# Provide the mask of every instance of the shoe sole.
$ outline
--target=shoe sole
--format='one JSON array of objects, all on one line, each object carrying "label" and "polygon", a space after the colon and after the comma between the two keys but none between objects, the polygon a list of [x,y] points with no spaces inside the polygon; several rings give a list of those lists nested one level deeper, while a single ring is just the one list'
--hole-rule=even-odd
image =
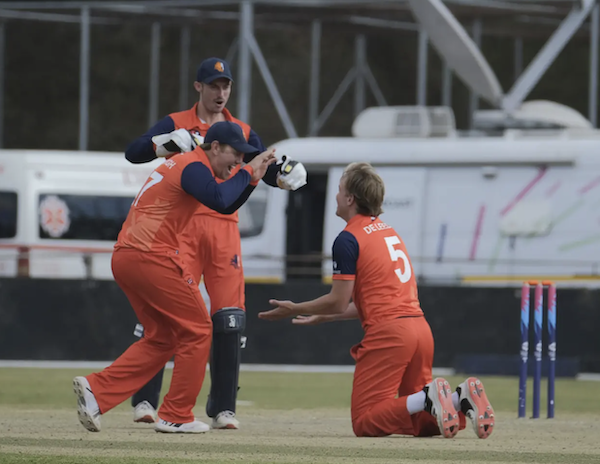
[{"label": "shoe sole", "polygon": [[466,395],[472,408],[466,414],[470,419],[475,432],[480,439],[484,439],[490,436],[494,429],[495,421],[494,411],[487,397],[483,384],[478,378],[470,377],[463,384],[462,388],[467,388]]},{"label": "shoe sole", "polygon": [[236,426],[235,424],[228,424],[224,426],[212,426],[213,429],[218,430],[238,430],[240,426]]},{"label": "shoe sole", "polygon": [[208,432],[208,429],[204,430],[181,430],[177,428],[161,429],[157,427],[155,427],[155,431],[158,433],[170,433],[191,434],[197,434],[204,433]]},{"label": "shoe sole", "polygon": [[448,382],[446,379],[440,377],[433,380],[433,385],[435,389],[435,394],[432,400],[432,412],[435,411],[434,416],[437,420],[439,429],[444,438],[453,438],[457,433],[459,429],[459,418],[452,401],[452,391]]},{"label": "shoe sole", "polygon": [[156,421],[154,417],[150,415],[146,415],[142,417],[137,419],[133,419],[134,423],[145,423],[152,424],[156,423]]},{"label": "shoe sole", "polygon": [[85,398],[85,387],[76,377],[73,381],[73,390],[76,395],[78,399],[78,417],[80,422],[85,429],[91,432],[99,432],[101,429],[100,423],[95,420],[93,416],[89,411],[86,405]]}]

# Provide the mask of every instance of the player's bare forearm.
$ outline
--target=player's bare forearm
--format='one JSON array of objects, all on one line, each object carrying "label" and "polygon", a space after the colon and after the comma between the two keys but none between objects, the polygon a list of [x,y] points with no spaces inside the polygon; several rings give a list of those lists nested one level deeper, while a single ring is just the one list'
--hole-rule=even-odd
[{"label": "player's bare forearm", "polygon": [[341,315],[344,311],[344,304],[329,293],[330,294],[325,295],[314,300],[294,304],[294,315]]},{"label": "player's bare forearm", "polygon": [[354,302],[351,302],[343,313],[333,315],[329,315],[323,316],[324,320],[323,322],[329,322],[347,320],[353,320],[359,318],[358,311]]},{"label": "player's bare forearm", "polygon": [[347,307],[345,311],[341,313],[335,314],[326,314],[317,316],[318,320],[317,323],[333,322],[337,321],[350,320],[354,320],[359,318],[358,314],[358,310],[352,301]]},{"label": "player's bare forearm", "polygon": [[354,286],[354,280],[333,280],[332,287],[330,293],[313,300],[300,303],[295,303],[291,301],[271,300],[268,302],[275,308],[268,311],[259,313],[259,318],[269,320],[276,320],[303,315],[309,315],[313,316],[322,315],[338,315],[344,313],[348,308],[349,303],[351,299]]},{"label": "player's bare forearm", "polygon": [[314,300],[295,304],[295,310],[299,312],[295,315],[340,315],[346,312],[348,309],[354,286],[354,280],[333,280],[330,293]]},{"label": "player's bare forearm", "polygon": [[347,308],[344,312],[340,314],[328,315],[304,315],[296,316],[292,321],[293,324],[296,325],[306,326],[317,325],[328,322],[340,321],[345,320],[353,320],[358,318],[358,311],[354,303],[350,303]]}]

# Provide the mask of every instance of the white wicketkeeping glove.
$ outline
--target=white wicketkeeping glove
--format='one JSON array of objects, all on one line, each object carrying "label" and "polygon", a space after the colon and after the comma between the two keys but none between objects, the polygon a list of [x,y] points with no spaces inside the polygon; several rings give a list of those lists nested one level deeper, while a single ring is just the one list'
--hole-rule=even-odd
[{"label": "white wicketkeeping glove", "polygon": [[277,175],[277,185],[282,189],[295,191],[296,190],[307,184],[307,171],[301,162],[295,161],[284,155],[282,158],[283,162],[280,167],[280,171]]},{"label": "white wicketkeeping glove", "polygon": [[165,157],[177,153],[182,153],[191,151],[195,149],[197,145],[197,142],[192,134],[188,130],[181,128],[170,133],[157,135],[152,137],[152,141],[156,147],[155,152],[158,157]]}]

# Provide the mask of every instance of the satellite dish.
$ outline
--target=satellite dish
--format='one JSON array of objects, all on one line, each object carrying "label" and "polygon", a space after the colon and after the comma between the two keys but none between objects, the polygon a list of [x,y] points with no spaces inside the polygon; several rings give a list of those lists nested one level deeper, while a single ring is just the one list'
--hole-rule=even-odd
[{"label": "satellite dish", "polygon": [[504,94],[496,76],[479,49],[458,21],[443,3],[439,0],[408,0],[412,11],[418,21],[427,33],[430,41],[449,66],[465,84],[495,107],[500,107]]},{"label": "satellite dish", "polygon": [[407,0],[416,19],[427,33],[432,44],[462,81],[482,98],[506,113],[511,114],[518,110],[527,96],[551,64],[574,34],[581,26],[596,4],[596,0],[581,0],[575,2],[569,14],[535,57],[510,91],[505,95],[493,71],[479,49],[458,21],[440,0]]}]

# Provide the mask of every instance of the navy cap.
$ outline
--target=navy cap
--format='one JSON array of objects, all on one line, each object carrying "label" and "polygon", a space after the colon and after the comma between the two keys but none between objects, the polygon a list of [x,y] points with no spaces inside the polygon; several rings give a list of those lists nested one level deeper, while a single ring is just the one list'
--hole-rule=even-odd
[{"label": "navy cap", "polygon": [[227,121],[222,121],[214,124],[209,128],[204,138],[204,143],[211,143],[214,141],[218,141],[219,143],[228,145],[240,152],[247,154],[256,153],[260,151],[259,149],[248,144],[241,128],[238,124]]},{"label": "navy cap", "polygon": [[219,58],[208,58],[201,63],[197,71],[196,81],[207,84],[219,78],[225,78],[233,82],[233,80],[229,65],[226,61]]}]

